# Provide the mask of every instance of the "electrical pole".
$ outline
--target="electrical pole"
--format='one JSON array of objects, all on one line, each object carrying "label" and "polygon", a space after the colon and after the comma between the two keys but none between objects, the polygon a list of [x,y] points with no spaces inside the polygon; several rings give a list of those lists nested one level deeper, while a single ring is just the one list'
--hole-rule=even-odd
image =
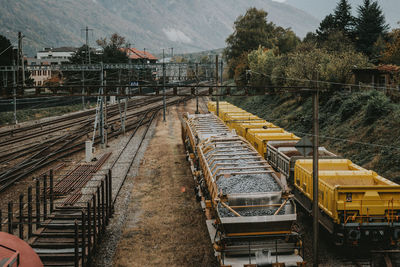
[{"label": "electrical pole", "polygon": [[221,57],[220,68],[220,84],[222,87],[223,83],[223,61]]},{"label": "electrical pole", "polygon": [[25,80],[24,63],[24,59],[22,45],[22,38],[24,37],[21,32],[18,32],[18,50],[19,58],[21,62],[21,67],[22,71],[21,76],[22,74],[22,82],[21,84],[23,88],[25,85]]},{"label": "electrical pole", "polygon": [[[17,112],[16,114],[17,110],[16,109],[17,105],[16,100],[17,102],[16,95],[16,89],[17,85],[16,80],[16,70],[14,70],[13,73],[13,99],[14,115],[14,122],[15,124],[19,123],[17,121]],[[15,69],[15,61],[13,58],[13,66]]]},{"label": "electrical pole", "polygon": [[318,264],[319,259],[318,254],[318,245],[319,223],[319,216],[318,183],[318,173],[319,151],[318,147],[319,145],[319,120],[318,116],[319,108],[319,99],[318,80],[319,78],[317,73],[317,83],[316,90],[313,94],[313,207],[312,211],[313,215],[313,266],[317,267],[319,263]]},{"label": "electrical pole", "polygon": [[[194,113],[199,114],[198,103],[199,105],[198,100],[198,89],[196,86],[196,112]],[[198,63],[196,63],[195,68],[195,74],[196,76],[197,84],[199,83],[198,72]]]},{"label": "electrical pole", "polygon": [[85,56],[86,60],[86,64],[91,64],[91,60],[89,44],[89,31],[93,31],[93,29],[89,29],[87,25],[85,29],[81,29],[81,31],[85,31],[86,37],[86,54]]},{"label": "electrical pole", "polygon": [[218,71],[219,73],[218,68],[218,55],[216,55],[215,60],[215,68],[216,66],[215,75],[215,81],[217,90],[215,91],[217,91],[217,95],[216,99],[217,103],[217,108],[216,113],[219,118],[219,99],[218,92],[219,94],[218,85]]},{"label": "electrical pole", "polygon": [[85,79],[84,70],[82,70],[82,107],[84,111],[85,109],[85,99],[84,94],[85,90],[84,89],[85,83]]},{"label": "electrical pole", "polygon": [[[104,137],[104,96],[101,96],[100,109],[100,121],[99,119],[100,127],[100,131],[101,143],[104,149],[105,140]],[[103,89],[104,81],[104,76],[103,63],[101,63],[101,94],[104,94],[104,87]]]},{"label": "electrical pole", "polygon": [[[103,119],[104,117],[104,122],[103,124],[105,129],[104,132],[104,147],[107,147],[108,139],[108,130],[107,113],[108,106],[107,101],[107,96],[104,96],[104,112]],[[103,78],[103,87],[103,91],[107,92],[106,82],[107,72],[108,71],[104,71]]]},{"label": "electrical pole", "polygon": [[162,64],[163,70],[163,120],[165,123],[166,119],[166,103],[165,86],[165,57],[164,50],[166,49],[163,49],[163,66]]},{"label": "electrical pole", "polygon": [[20,54],[22,43],[20,36],[21,36],[21,32],[18,32],[18,41],[17,58],[17,65],[16,82],[18,86],[20,83],[20,60],[21,56]]}]

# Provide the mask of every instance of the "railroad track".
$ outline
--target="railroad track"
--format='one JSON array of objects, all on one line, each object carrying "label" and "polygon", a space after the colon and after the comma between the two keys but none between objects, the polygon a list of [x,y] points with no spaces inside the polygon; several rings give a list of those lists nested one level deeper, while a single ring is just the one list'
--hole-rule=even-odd
[{"label": "railroad track", "polygon": [[[92,120],[86,118],[80,120],[82,126],[73,132],[47,141],[40,144],[34,144],[26,148],[22,148],[15,152],[10,152],[5,156],[0,154],[0,163],[4,164],[8,164],[17,159],[23,156],[29,156],[14,166],[5,170],[0,173],[0,193],[8,189],[16,182],[33,173],[61,159],[80,151],[84,151],[84,142],[83,138],[90,135],[92,130],[91,127]],[[143,101],[135,105],[131,105],[131,109],[147,106],[150,107],[145,111],[132,112],[127,115],[126,128],[126,132],[137,126],[137,118],[145,113],[161,109],[162,107],[160,103],[162,96],[152,99],[146,98],[151,101]],[[173,105],[181,101],[190,99],[192,97],[174,97],[172,96],[167,98],[167,105]],[[116,123],[121,119],[117,116],[119,113],[117,104],[115,114],[110,113],[108,123],[111,124]],[[115,137],[122,133],[121,130],[108,133],[109,138]],[[96,136],[94,145],[100,143],[100,138]],[[73,119],[76,119],[77,114],[73,114]],[[27,131],[32,130],[32,127],[28,127]],[[27,137],[22,136],[25,141]],[[59,130],[59,125],[55,127]],[[66,121],[64,117],[62,121]]]},{"label": "railroad track", "polygon": [[[94,121],[95,110],[91,110],[60,118],[20,128],[0,132],[0,169],[8,166],[7,165],[15,160],[20,159],[29,155],[40,149],[45,147],[50,143],[58,139],[58,137],[49,137],[50,134],[57,133],[73,128],[79,127],[83,123],[89,123]],[[134,99],[128,102],[127,111],[127,120],[128,120],[136,116],[132,113],[133,110],[162,101],[162,96],[158,96],[156,97],[143,97],[139,99]],[[110,105],[107,109],[108,124],[114,124],[120,122],[118,104]],[[7,139],[2,138],[13,134],[14,136]],[[173,96],[167,96],[167,100],[173,98]],[[16,147],[16,143],[23,143],[23,144]],[[16,136],[15,130],[19,134]],[[41,138],[41,140],[36,139]]]}]

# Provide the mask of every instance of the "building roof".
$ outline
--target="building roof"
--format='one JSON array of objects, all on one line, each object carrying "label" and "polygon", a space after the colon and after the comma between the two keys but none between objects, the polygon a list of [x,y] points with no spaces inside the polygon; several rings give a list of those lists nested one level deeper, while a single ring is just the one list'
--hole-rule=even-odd
[{"label": "building roof", "polygon": [[78,48],[72,47],[61,47],[57,48],[45,48],[41,51],[38,52],[51,52],[49,51],[54,52],[77,52],[78,50]]},{"label": "building roof", "polygon": [[376,66],[368,68],[354,68],[352,71],[355,73],[365,72],[374,73],[392,73],[399,72],[400,70],[400,66],[394,65],[379,65],[377,66]]},{"label": "building roof", "polygon": [[155,56],[150,53],[146,51],[142,51],[135,48],[122,48],[121,50],[127,53],[128,57],[131,59],[142,59],[155,60],[159,60]]}]

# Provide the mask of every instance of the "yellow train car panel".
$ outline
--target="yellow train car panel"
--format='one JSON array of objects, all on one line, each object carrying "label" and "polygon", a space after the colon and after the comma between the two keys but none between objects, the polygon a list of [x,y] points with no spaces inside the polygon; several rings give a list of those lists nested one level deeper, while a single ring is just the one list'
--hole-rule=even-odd
[{"label": "yellow train car panel", "polygon": [[232,123],[232,128],[235,129],[236,132],[243,137],[245,137],[249,129],[264,129],[275,128],[279,128],[279,127],[273,124],[266,121],[262,122],[245,121],[243,122],[236,122]]},{"label": "yellow train car panel", "polygon": [[[374,172],[365,169],[345,159],[321,159],[319,162],[319,206],[326,214],[332,218],[335,223],[361,223],[388,222],[399,221],[400,201],[400,186],[380,176]],[[297,160],[294,173],[295,183],[295,187],[311,200],[313,195],[312,160]]]},{"label": "yellow train car panel", "polygon": [[[214,101],[209,101],[207,105],[208,107],[209,112],[214,113],[216,112],[217,103]],[[233,105],[228,102],[224,101],[220,101],[219,104],[219,108],[231,106],[229,107],[237,107]]]},{"label": "yellow train car panel", "polygon": [[267,148],[267,142],[271,141],[290,140],[300,140],[300,138],[291,133],[285,132],[272,133],[270,132],[268,133],[262,133],[248,134],[246,135],[246,139],[251,143],[262,156],[264,156],[266,152]]}]

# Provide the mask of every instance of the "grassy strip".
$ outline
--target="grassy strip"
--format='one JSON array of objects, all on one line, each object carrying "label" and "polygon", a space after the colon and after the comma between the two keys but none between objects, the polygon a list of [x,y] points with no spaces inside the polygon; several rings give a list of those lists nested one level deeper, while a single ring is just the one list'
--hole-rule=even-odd
[{"label": "grassy strip", "polygon": [[[62,106],[47,108],[33,109],[17,110],[17,118],[18,122],[22,122],[31,120],[35,120],[47,117],[62,115],[68,113],[78,111],[82,109],[82,104],[77,104],[75,105],[70,105]],[[0,125],[12,124],[14,121],[14,117],[13,112],[0,112]]]}]

